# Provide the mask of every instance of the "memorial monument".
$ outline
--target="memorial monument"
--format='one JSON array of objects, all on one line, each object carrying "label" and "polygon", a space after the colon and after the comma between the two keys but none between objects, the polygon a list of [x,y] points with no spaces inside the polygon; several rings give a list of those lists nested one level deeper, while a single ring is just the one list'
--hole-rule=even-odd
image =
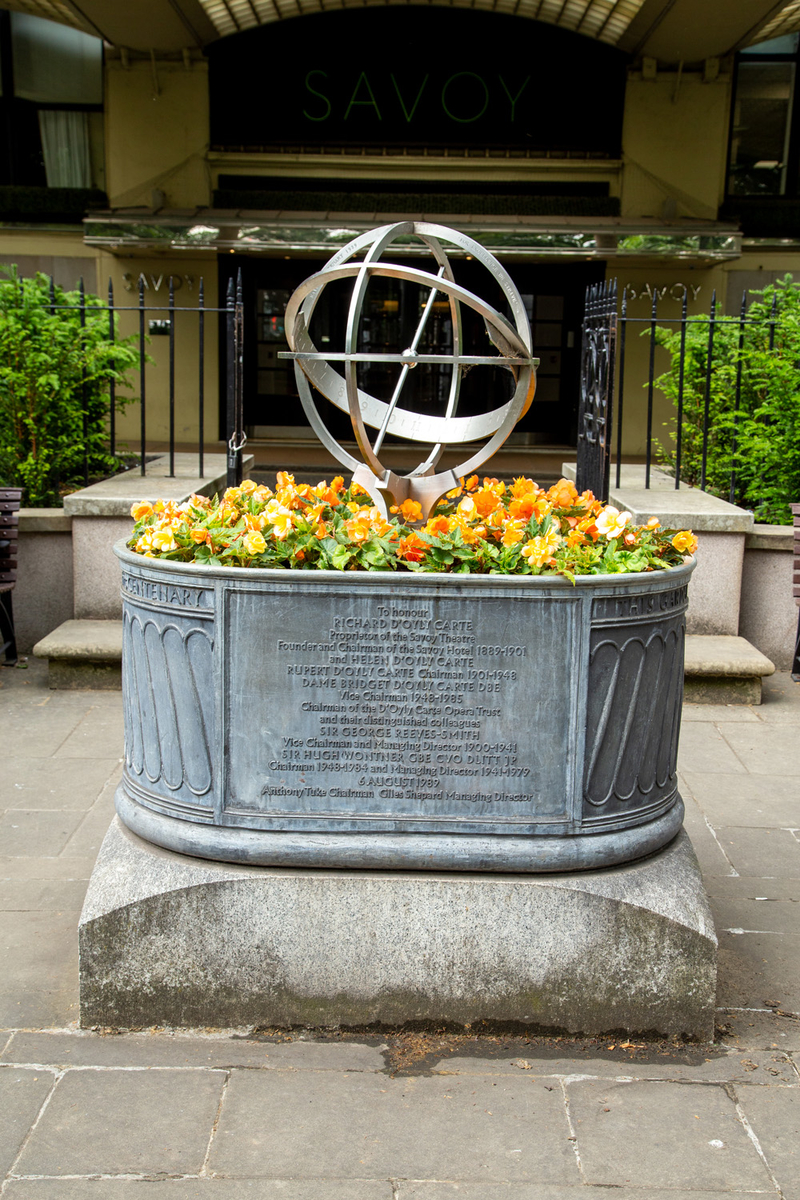
[{"label": "memorial monument", "polygon": [[[123,569],[126,768],[116,799],[119,816],[102,849],[81,921],[81,1020],[90,1024],[347,1024],[495,1020],[588,1033],[617,1028],[706,1036],[713,1020],[716,942],[697,866],[685,834],[675,772],[682,690],[684,618],[691,563],[643,574],[578,576],[257,569],[148,558],[118,546]],[[412,501],[423,517],[503,442],[535,394],[535,368],[525,307],[501,265],[465,235],[426,224],[401,223],[357,238],[297,291],[287,308],[287,334],[304,408],[317,433],[384,515]],[[359,365],[377,356],[358,352],[358,326],[369,280],[380,275],[404,279],[429,290],[412,345],[379,356],[398,369],[392,396],[382,400],[359,387]],[[463,367],[499,366],[511,374],[513,395],[477,418],[457,412]],[[344,347],[321,354],[312,339],[314,308],[333,279],[353,279]],[[415,412],[401,405],[407,373],[432,359],[452,372],[442,414]],[[513,321],[456,284],[444,243],[480,260],[500,285]],[[453,353],[427,356],[419,347],[434,297],[442,293],[450,309]],[[330,436],[311,388],[350,414],[362,459],[357,461]],[[387,433],[428,445],[418,466],[403,476],[386,468],[379,457]],[[479,312],[498,355],[464,356],[460,340],[462,303]],[[381,259],[397,239],[414,240],[434,255],[436,274]],[[468,446],[456,471],[437,470],[444,448]]]}]

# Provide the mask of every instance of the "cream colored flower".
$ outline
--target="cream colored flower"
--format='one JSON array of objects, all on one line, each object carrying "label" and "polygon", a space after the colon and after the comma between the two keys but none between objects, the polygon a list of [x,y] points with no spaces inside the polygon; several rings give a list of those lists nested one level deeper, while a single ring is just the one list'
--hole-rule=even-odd
[{"label": "cream colored flower", "polygon": [[607,505],[594,522],[600,534],[610,538],[619,537],[624,531],[626,525],[631,519],[631,513],[627,511],[621,512],[613,506]]}]

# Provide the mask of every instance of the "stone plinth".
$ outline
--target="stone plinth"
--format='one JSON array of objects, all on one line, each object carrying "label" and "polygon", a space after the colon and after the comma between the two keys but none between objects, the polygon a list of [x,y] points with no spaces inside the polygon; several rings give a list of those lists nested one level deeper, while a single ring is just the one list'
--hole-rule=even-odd
[{"label": "stone plinth", "polygon": [[592,872],[547,875],[321,870],[238,866],[182,857],[142,841],[115,819],[98,857],[80,922],[81,1024],[115,1027],[280,1025],[353,1026],[375,1023],[504,1021],[539,1029],[592,1035],[615,1031],[712,1038],[716,976],[716,937],[696,858],[684,832],[659,854],[626,866]]}]

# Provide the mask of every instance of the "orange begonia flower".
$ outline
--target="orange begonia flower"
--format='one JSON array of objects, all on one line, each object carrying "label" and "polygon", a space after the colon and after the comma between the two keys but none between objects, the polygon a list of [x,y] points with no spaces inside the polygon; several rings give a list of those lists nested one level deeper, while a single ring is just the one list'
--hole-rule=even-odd
[{"label": "orange begonia flower", "polygon": [[294,486],[295,480],[293,475],[283,471],[279,471],[276,475],[276,485],[280,490]]},{"label": "orange begonia flower", "polygon": [[144,501],[142,502],[134,503],[131,508],[130,513],[131,517],[137,522],[152,514],[154,510],[150,503]]},{"label": "orange begonia flower", "polygon": [[397,550],[397,556],[411,562],[418,562],[422,560],[428,547],[414,532],[400,539]]},{"label": "orange begonia flower", "polygon": [[450,531],[451,527],[450,522],[446,516],[442,515],[429,518],[425,526],[425,532],[434,536],[446,536]]},{"label": "orange begonia flower", "polygon": [[507,547],[513,546],[519,543],[524,538],[524,525],[510,520],[506,525],[502,538],[502,544]]}]

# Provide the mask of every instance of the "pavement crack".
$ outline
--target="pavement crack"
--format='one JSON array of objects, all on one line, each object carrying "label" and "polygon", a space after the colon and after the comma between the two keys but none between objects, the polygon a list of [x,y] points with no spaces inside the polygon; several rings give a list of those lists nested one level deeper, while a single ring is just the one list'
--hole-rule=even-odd
[{"label": "pavement crack", "polygon": [[223,1081],[218,1104],[214,1119],[210,1133],[206,1150],[199,1176],[204,1177],[208,1175],[208,1166],[213,1142],[218,1128],[222,1113],[223,1106],[232,1072],[230,1070],[225,1073],[225,1077]]},{"label": "pavement crack", "polygon": [[746,1115],[739,1101],[735,1087],[730,1083],[729,1085],[723,1085],[723,1089],[733,1102],[737,1116],[746,1134],[753,1145],[761,1160],[777,1194],[783,1198],[783,1192],[777,1179],[773,1173],[759,1140]]},{"label": "pavement crack", "polygon": [[561,1078],[560,1083],[566,1118],[569,1130],[569,1140],[572,1146],[580,1179],[583,1184],[587,1183],[582,1165],[576,1130],[573,1123],[571,1113],[569,1095],[567,1089],[567,1079]]},{"label": "pavement crack", "polygon": [[718,847],[723,857],[730,867],[730,877],[740,877],[732,862],[723,847],[713,827],[704,813],[703,819],[711,835]]},{"label": "pavement crack", "polygon": [[9,1178],[15,1174],[15,1169],[50,1103],[56,1089],[65,1072],[61,1070],[55,1070],[52,1085],[43,1101],[33,1122],[27,1132],[12,1163],[7,1172]]}]

